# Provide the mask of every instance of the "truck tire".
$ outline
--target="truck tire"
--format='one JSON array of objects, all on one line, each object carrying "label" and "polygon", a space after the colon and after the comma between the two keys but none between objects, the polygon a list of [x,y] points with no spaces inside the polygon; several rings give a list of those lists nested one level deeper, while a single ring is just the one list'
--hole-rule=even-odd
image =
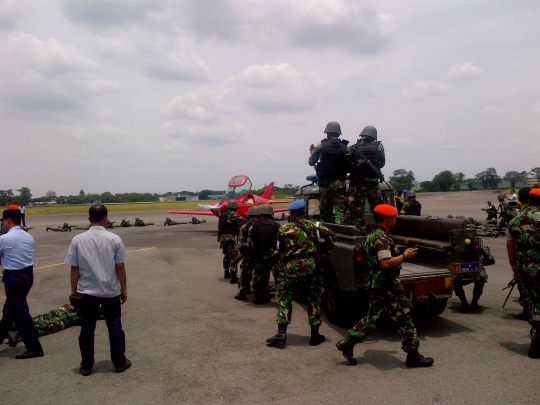
[{"label": "truck tire", "polygon": [[419,305],[414,307],[413,314],[417,320],[422,320],[426,319],[427,320],[432,319],[442,314],[445,310],[448,302],[448,298],[441,298],[439,299],[432,297],[428,306]]}]

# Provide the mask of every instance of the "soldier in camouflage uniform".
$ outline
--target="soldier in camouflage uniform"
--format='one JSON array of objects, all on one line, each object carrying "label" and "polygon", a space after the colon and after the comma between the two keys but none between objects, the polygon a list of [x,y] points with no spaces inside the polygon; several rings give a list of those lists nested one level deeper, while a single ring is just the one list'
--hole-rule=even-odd
[{"label": "soldier in camouflage uniform", "polygon": [[498,209],[499,215],[501,219],[499,226],[500,227],[507,227],[511,220],[515,217],[516,213],[513,208],[509,205],[509,203],[505,201],[505,195],[500,195],[498,196],[499,202],[499,207]]},{"label": "soldier in camouflage uniform", "polygon": [[514,314],[514,318],[529,321],[530,315],[529,307],[530,303],[530,283],[526,282],[527,275],[521,262],[521,255],[516,255],[516,244],[514,243],[514,239],[519,240],[521,236],[521,224],[524,220],[524,217],[529,211],[528,203],[529,199],[530,188],[526,187],[519,190],[518,202],[520,209],[515,217],[508,224],[508,228],[509,232],[507,246],[508,255],[512,266],[513,276],[516,281],[520,295],[519,302],[522,307],[522,311]]},{"label": "soldier in camouflage uniform", "polygon": [[[291,323],[293,294],[302,286],[308,286],[307,307],[308,319],[311,329],[310,345],[315,346],[325,342],[325,337],[319,333],[319,328],[322,323],[321,304],[323,292],[323,274],[321,266],[317,266],[318,256],[323,254],[319,239],[322,238],[332,246],[335,235],[331,230],[314,222],[304,219],[305,213],[305,203],[302,199],[291,203],[289,207],[291,218],[287,225],[280,229],[278,233],[278,239],[281,261],[277,283],[278,305],[277,321],[278,325],[278,333],[265,341],[268,345],[282,348],[286,347],[286,336],[287,326]],[[324,254],[330,254],[330,248]]]},{"label": "soldier in camouflage uniform", "polygon": [[179,222],[172,220],[168,217],[167,217],[164,223],[164,226],[171,226],[183,224],[187,224],[187,222]]},{"label": "soldier in camouflage uniform", "polygon": [[484,221],[480,221],[474,220],[471,216],[468,219],[467,229],[476,229],[476,235],[479,236],[497,237],[500,234],[504,235],[506,233],[502,230],[496,225]]},{"label": "soldier in camouflage uniform", "polygon": [[348,141],[339,139],[341,132],[339,123],[335,122],[329,122],[324,132],[327,134],[327,139],[322,140],[316,147],[312,144],[310,148],[311,155],[308,162],[310,166],[315,166],[318,179],[320,194],[320,212],[322,220],[331,223],[335,208],[335,222],[339,224],[344,224],[347,205],[345,193],[345,182],[346,176],[349,171],[348,156],[347,145]]},{"label": "soldier in camouflage uniform", "polygon": [[253,276],[253,270],[255,266],[256,257],[251,248],[250,250],[248,239],[248,232],[259,219],[259,206],[254,206],[249,208],[247,217],[241,222],[238,238],[238,249],[241,256],[240,271],[240,275],[238,284],[239,292],[234,298],[243,301],[247,300],[246,294],[251,293],[251,283]]},{"label": "soldier in camouflage uniform", "polygon": [[[58,332],[72,326],[78,325],[80,321],[80,318],[77,311],[73,305],[69,304],[66,304],[45,314],[40,315],[33,318],[35,327],[39,337],[44,336]],[[21,341],[18,330],[14,329],[8,333],[8,343],[10,347],[16,347],[17,343]]]},{"label": "soldier in camouflage uniform", "polygon": [[154,225],[154,223],[145,223],[142,219],[136,218],[134,224],[135,227],[142,227],[147,226]]},{"label": "soldier in camouflage uniform", "polygon": [[107,222],[106,228],[111,229],[115,227],[114,224],[116,222],[113,222],[109,220]]},{"label": "soldier in camouflage uniform", "polygon": [[269,205],[262,205],[259,210],[260,216],[259,221],[252,226],[248,233],[248,243],[255,258],[253,285],[255,296],[253,304],[263,304],[269,302],[275,296],[269,292],[269,281],[270,273],[277,274],[276,267],[278,264],[277,237],[280,226],[273,216],[273,208]]},{"label": "soldier in camouflage uniform", "polygon": [[207,222],[203,219],[204,220],[198,220],[197,218],[193,216],[191,220],[191,224],[198,224],[205,223]]},{"label": "soldier in camouflage uniform", "polygon": [[236,212],[238,208],[238,202],[235,200],[230,200],[227,204],[226,210],[220,215],[218,225],[218,241],[223,252],[224,258],[223,257],[224,279],[230,279],[230,284],[234,284],[238,283],[237,270],[237,266],[240,261],[241,257],[238,250],[237,243],[237,238],[240,225],[242,221],[242,217]]},{"label": "soldier in camouflage uniform", "polygon": [[399,276],[402,263],[416,256],[418,249],[407,248],[402,255],[391,237],[390,232],[395,226],[398,213],[396,208],[387,204],[382,204],[375,207],[374,214],[377,227],[367,238],[365,244],[370,271],[369,282],[372,295],[368,314],[349,330],[349,337],[337,343],[337,347],[350,364],[356,365],[358,361],[354,358],[353,351],[355,344],[363,341],[375,328],[377,320],[383,312],[387,312],[393,321],[397,323],[403,350],[407,352],[406,367],[430,367],[433,363],[433,359],[422,356],[418,353],[419,342],[416,330],[409,307],[409,302],[402,287]]},{"label": "soldier in camouflage uniform", "polygon": [[349,147],[351,163],[350,182],[350,195],[352,199],[350,206],[353,225],[359,229],[363,235],[367,235],[368,231],[364,218],[365,212],[365,204],[367,199],[372,213],[375,206],[383,203],[382,195],[378,185],[380,181],[379,176],[370,166],[367,162],[369,160],[379,171],[385,164],[385,154],[383,146],[381,142],[377,140],[377,129],[371,126],[366,126],[360,134],[360,138],[355,145]]},{"label": "soldier in camouflage uniform", "polygon": [[127,219],[122,219],[120,226],[121,227],[130,227],[131,225],[130,221],[126,220]]},{"label": "soldier in camouflage uniform", "polygon": [[523,275],[523,284],[528,285],[530,289],[529,312],[529,322],[531,326],[530,332],[531,344],[528,354],[530,358],[540,358],[540,189],[532,189],[529,195],[529,204],[525,212],[514,219],[511,226],[511,234],[507,243],[510,262],[515,275],[521,271]]},{"label": "soldier in camouflage uniform", "polygon": [[401,206],[401,208],[399,212],[399,215],[403,215],[406,213],[406,209],[409,207],[409,203],[407,199],[409,192],[407,189],[403,189],[402,192],[402,194],[400,198]]},{"label": "soldier in camouflage uniform", "polygon": [[483,208],[480,210],[485,211],[486,211],[487,215],[486,222],[488,223],[497,225],[497,208],[493,205],[491,200],[487,200],[488,208]]},{"label": "soldier in camouflage uniform", "polygon": [[66,222],[60,227],[46,227],[46,231],[63,232],[73,231],[72,230],[72,228],[76,228],[75,226],[71,226]]}]

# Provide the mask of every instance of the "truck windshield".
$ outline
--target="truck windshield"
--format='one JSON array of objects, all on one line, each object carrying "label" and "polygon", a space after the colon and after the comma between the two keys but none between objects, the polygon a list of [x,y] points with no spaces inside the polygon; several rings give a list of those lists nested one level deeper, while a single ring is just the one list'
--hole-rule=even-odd
[{"label": "truck windshield", "polygon": [[308,207],[307,214],[308,219],[312,219],[316,220],[320,219],[320,213],[319,206],[320,202],[319,199],[309,199],[307,203]]}]

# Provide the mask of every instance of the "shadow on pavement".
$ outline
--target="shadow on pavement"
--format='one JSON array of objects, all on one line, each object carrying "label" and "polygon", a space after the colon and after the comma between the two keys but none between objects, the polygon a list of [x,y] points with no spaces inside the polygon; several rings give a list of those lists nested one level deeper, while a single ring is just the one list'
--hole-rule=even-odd
[{"label": "shadow on pavement", "polygon": [[500,346],[519,355],[528,356],[528,351],[530,344],[531,343],[526,343],[506,342],[500,342]]},{"label": "shadow on pavement", "polygon": [[[94,374],[111,373],[115,371],[114,367],[111,361],[102,360],[95,363],[92,369],[92,374]],[[76,374],[80,374],[79,366],[71,370]]]}]

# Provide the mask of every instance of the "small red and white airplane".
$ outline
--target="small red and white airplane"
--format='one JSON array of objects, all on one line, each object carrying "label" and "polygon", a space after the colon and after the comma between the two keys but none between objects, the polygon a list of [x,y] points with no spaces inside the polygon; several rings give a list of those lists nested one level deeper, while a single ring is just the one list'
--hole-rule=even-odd
[{"label": "small red and white airplane", "polygon": [[[229,200],[237,200],[238,204],[237,212],[241,217],[246,217],[249,208],[256,206],[277,203],[288,203],[292,200],[271,200],[273,190],[274,182],[270,183],[264,192],[262,196],[256,196],[251,191],[252,187],[252,183],[248,176],[244,175],[236,175],[228,182],[228,191],[224,194],[219,202],[213,205],[208,205],[200,204],[198,206],[208,211],[196,210],[198,211],[177,210],[167,211],[171,214],[192,215],[203,215],[219,217],[221,213],[225,211]],[[275,208],[273,212],[287,212],[288,208]]]}]

